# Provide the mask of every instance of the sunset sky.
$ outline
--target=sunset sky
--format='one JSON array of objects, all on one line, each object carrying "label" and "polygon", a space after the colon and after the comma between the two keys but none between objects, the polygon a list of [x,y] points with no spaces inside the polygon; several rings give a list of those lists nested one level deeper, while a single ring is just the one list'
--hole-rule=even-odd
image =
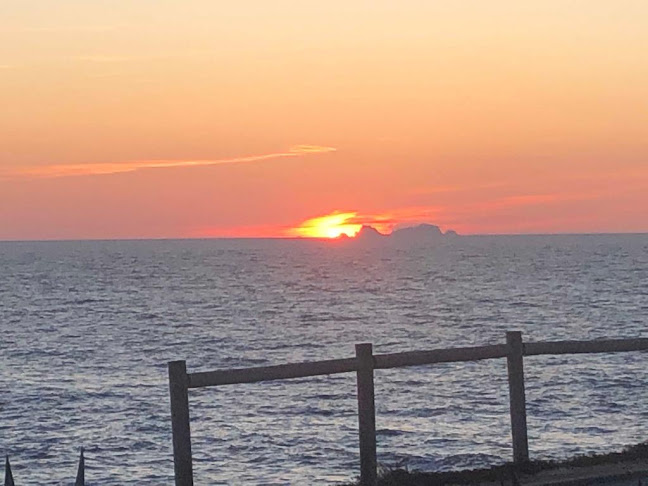
[{"label": "sunset sky", "polygon": [[379,223],[386,232],[396,225],[429,222],[465,233],[647,232],[648,222],[648,2],[644,0],[472,0],[351,0],[305,1],[3,0],[0,4],[0,239],[49,239],[244,236],[299,236],[298,227],[305,221],[336,213],[350,215],[354,224]]}]

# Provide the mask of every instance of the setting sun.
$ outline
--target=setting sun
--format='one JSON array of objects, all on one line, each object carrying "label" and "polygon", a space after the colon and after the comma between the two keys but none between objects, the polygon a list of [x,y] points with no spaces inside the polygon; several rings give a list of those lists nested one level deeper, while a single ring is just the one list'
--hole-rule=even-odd
[{"label": "setting sun", "polygon": [[298,227],[291,230],[291,235],[295,236],[313,238],[337,238],[344,234],[349,237],[354,237],[360,230],[362,225],[353,221],[358,214],[354,212],[337,212],[326,216],[318,217],[307,220]]}]

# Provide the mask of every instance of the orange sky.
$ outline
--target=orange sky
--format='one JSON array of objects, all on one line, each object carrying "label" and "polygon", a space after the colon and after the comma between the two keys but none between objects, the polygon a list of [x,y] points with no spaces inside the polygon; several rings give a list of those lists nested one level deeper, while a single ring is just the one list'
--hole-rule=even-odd
[{"label": "orange sky", "polygon": [[125,0],[97,1],[4,0],[0,5],[0,239],[108,238],[294,235],[301,222],[334,213],[354,213],[355,222],[388,221],[385,225],[425,221],[465,233],[648,232],[648,26],[648,2],[625,0],[427,2],[422,0],[243,1],[238,2]]}]

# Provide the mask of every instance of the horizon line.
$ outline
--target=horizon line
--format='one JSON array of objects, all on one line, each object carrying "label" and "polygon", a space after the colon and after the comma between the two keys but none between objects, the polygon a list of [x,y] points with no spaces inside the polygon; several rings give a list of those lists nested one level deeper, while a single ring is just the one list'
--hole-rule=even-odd
[{"label": "horizon line", "polygon": [[[126,237],[86,238],[53,238],[31,239],[0,239],[0,243],[30,243],[85,242],[148,241],[197,241],[220,240],[279,240],[302,241],[340,241],[340,238],[314,237],[286,236],[168,236],[156,237]],[[462,237],[495,237],[518,236],[599,236],[632,235],[648,235],[648,230],[643,231],[623,231],[601,232],[584,232],[580,233],[574,232],[532,233],[458,233],[451,238]],[[446,236],[445,232],[442,236]]]}]

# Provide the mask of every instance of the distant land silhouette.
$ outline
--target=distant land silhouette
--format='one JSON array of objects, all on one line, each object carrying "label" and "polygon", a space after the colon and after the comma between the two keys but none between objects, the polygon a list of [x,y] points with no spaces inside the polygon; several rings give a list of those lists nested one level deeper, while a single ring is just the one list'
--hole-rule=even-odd
[{"label": "distant land silhouette", "polygon": [[353,239],[343,234],[337,239],[351,241],[361,243],[374,243],[381,242],[399,244],[423,244],[437,241],[451,237],[456,237],[459,235],[453,230],[448,230],[444,234],[438,226],[430,224],[422,224],[415,226],[402,228],[395,230],[390,234],[385,234],[381,233],[370,225],[363,225],[361,229]]}]

